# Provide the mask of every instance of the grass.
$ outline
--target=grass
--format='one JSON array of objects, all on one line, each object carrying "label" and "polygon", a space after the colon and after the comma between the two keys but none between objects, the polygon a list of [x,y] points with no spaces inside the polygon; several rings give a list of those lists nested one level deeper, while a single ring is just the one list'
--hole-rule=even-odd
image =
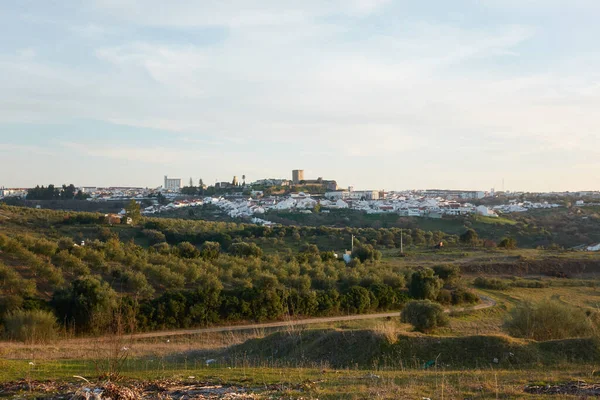
[{"label": "grass", "polygon": [[[596,365],[557,365],[553,368],[501,369],[491,365],[469,370],[461,370],[442,368],[427,370],[405,368],[393,371],[387,371],[376,368],[364,369],[351,368],[338,370],[318,368],[276,368],[267,366],[243,367],[210,366],[187,364],[167,364],[145,368],[145,364],[128,365],[130,369],[124,373],[125,381],[163,379],[201,382],[214,384],[235,385],[256,390],[266,398],[275,395],[279,398],[360,399],[367,398],[390,399],[440,398],[514,398],[543,399],[543,396],[529,395],[522,392],[525,386],[532,383],[542,384],[591,379]],[[73,381],[72,375],[82,375],[92,377],[94,373],[92,366],[74,362],[49,363],[29,369],[29,365],[23,362],[11,362],[0,364],[9,374],[4,374],[0,380],[15,379],[28,375],[29,380],[55,379]],[[575,396],[562,396],[557,399],[580,398]]]}]

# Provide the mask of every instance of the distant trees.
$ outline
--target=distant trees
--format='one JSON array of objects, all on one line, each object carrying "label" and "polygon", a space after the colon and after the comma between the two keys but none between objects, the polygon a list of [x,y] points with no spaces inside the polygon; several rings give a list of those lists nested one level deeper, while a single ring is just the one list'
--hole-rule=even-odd
[{"label": "distant trees", "polygon": [[369,261],[376,261],[381,259],[381,252],[377,250],[370,244],[360,245],[355,248],[351,256],[358,259],[362,262]]},{"label": "distant trees", "polygon": [[185,186],[182,188],[181,189],[181,194],[186,195],[192,196],[198,194],[198,188],[194,186],[190,185],[191,186]]},{"label": "distant trees", "polygon": [[160,205],[165,205],[169,204],[169,200],[161,193],[159,192],[156,197],[159,204]]},{"label": "distant trees", "polygon": [[239,243],[234,243],[230,246],[229,250],[232,255],[240,257],[258,257],[262,256],[262,249],[254,243],[238,242]]},{"label": "distant trees", "polygon": [[125,209],[126,213],[125,217],[127,218],[131,218],[132,222],[134,223],[138,222],[141,218],[141,206],[133,199],[131,199],[127,205]]},{"label": "distant trees", "polygon": [[28,189],[27,194],[27,200],[73,200],[71,199],[83,200],[88,197],[82,191],[77,192],[74,184],[66,185],[64,183],[60,189],[51,184],[46,187],[37,185],[36,188]]}]

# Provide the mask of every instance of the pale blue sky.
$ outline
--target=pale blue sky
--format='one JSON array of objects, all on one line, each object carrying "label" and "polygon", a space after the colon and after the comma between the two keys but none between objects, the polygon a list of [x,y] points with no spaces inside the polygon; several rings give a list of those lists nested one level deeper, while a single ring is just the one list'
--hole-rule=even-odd
[{"label": "pale blue sky", "polygon": [[600,172],[600,4],[598,0],[346,0],[264,1],[64,0],[5,0],[0,3],[0,186],[48,184],[160,186],[163,175],[213,182],[245,174],[251,180],[269,177],[291,177],[291,169],[304,168],[308,177],[335,179],[342,185],[376,189],[436,188],[499,189],[504,177],[507,189],[540,191],[598,189],[597,177]]}]

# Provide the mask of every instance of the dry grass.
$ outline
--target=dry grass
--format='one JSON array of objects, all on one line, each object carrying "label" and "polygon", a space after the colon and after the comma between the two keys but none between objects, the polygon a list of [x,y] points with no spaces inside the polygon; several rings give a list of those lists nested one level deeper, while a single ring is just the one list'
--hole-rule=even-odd
[{"label": "dry grass", "polygon": [[390,344],[397,343],[398,337],[401,333],[406,333],[412,330],[412,327],[408,324],[402,324],[398,318],[393,320],[379,321],[373,326],[373,331],[385,338]]},{"label": "dry grass", "polygon": [[126,347],[130,357],[146,357],[150,356],[157,357],[200,350],[214,350],[240,344],[250,339],[263,337],[267,334],[266,330],[256,330],[252,331],[208,333],[185,336],[132,340],[128,340],[126,336],[117,340],[75,339],[69,339],[57,340],[48,344],[27,344],[20,342],[0,342],[0,358],[18,360],[42,359],[47,360],[74,359],[95,359],[99,356],[113,353]]}]

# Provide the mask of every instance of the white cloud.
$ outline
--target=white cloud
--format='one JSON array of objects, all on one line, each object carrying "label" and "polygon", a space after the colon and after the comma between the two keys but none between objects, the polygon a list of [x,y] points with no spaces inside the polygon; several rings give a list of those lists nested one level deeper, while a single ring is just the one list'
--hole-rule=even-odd
[{"label": "white cloud", "polygon": [[[295,157],[318,163],[316,153],[364,161],[365,157],[424,159],[431,165],[446,165],[458,159],[463,165],[510,159],[514,170],[526,168],[531,157],[554,154],[560,149],[573,153],[600,146],[598,107],[600,103],[600,60],[593,52],[539,60],[529,52],[546,32],[544,27],[527,25],[520,19],[470,26],[465,23],[440,22],[443,18],[405,17],[404,2],[370,0],[293,2],[271,0],[258,5],[244,1],[176,2],[129,0],[98,0],[87,10],[99,19],[77,21],[70,29],[85,39],[86,63],[47,61],[29,48],[0,57],[0,121],[48,121],[58,119],[87,118],[173,132],[189,144],[210,147],[232,144],[249,153],[277,146],[292,149],[289,162]],[[68,146],[90,156],[154,163],[178,163],[183,157],[199,157],[193,150],[96,146],[84,144]],[[115,35],[121,27],[154,32],[145,38]],[[207,41],[185,40],[187,34],[203,35],[207,27]],[[177,40],[162,39],[162,29],[177,36]],[[487,3],[491,10],[502,5]],[[518,6],[506,3],[505,8]]]}]

